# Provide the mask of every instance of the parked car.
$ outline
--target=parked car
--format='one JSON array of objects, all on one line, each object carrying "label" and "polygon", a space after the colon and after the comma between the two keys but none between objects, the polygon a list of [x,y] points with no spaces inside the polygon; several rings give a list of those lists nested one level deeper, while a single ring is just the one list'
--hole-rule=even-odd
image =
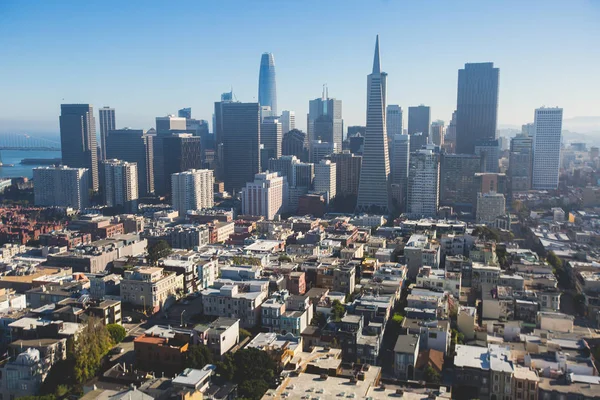
[{"label": "parked car", "polygon": [[132,317],[127,316],[123,318],[123,322],[127,323],[131,323],[133,321],[132,318]]},{"label": "parked car", "polygon": [[116,347],[111,350],[111,354],[115,355],[122,354],[124,351],[125,350],[121,347]]}]

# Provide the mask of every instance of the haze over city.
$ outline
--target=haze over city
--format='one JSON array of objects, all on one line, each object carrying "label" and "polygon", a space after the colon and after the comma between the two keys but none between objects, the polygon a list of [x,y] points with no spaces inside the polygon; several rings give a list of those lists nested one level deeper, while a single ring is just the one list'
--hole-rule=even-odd
[{"label": "haze over city", "polygon": [[[60,103],[91,103],[97,108],[108,105],[119,110],[118,125],[147,129],[154,125],[154,117],[177,112],[180,107],[191,107],[194,117],[211,121],[215,100],[231,88],[239,101],[257,101],[258,72],[261,53],[268,51],[275,55],[279,109],[296,110],[298,128],[305,130],[309,99],[320,97],[323,83],[328,85],[330,97],[343,100],[344,126],[365,125],[365,71],[369,71],[374,36],[379,33],[384,55],[381,67],[388,73],[388,103],[406,107],[423,103],[431,106],[432,118],[448,122],[456,105],[457,70],[469,62],[493,62],[500,70],[498,127],[517,126],[533,120],[533,110],[542,105],[563,107],[566,130],[572,117],[596,117],[600,108],[600,79],[596,76],[600,55],[596,50],[599,37],[600,3],[593,1],[504,2],[500,3],[462,2],[347,1],[307,2],[181,2],[176,5],[150,1],[86,3],[68,1],[55,3],[4,1],[0,5],[0,45],[3,50],[0,132],[57,133]],[[597,117],[583,119],[580,132],[600,131]]]}]

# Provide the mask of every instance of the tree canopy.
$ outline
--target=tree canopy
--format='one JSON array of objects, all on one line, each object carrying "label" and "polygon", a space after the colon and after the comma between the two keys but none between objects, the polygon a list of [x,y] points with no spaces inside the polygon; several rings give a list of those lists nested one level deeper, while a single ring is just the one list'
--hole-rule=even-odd
[{"label": "tree canopy", "polygon": [[434,384],[439,384],[441,380],[440,375],[434,368],[429,365],[425,368],[423,377],[426,382]]},{"label": "tree canopy", "polygon": [[242,349],[233,354],[227,354],[223,360],[216,363],[217,367],[217,371],[221,378],[225,380],[230,380],[238,384],[238,397],[251,400],[259,400],[268,389],[274,378],[277,372],[277,365],[269,355],[265,352],[254,348]]},{"label": "tree canopy", "polygon": [[150,265],[156,265],[158,260],[171,254],[173,249],[171,247],[165,240],[161,240],[148,247],[148,253],[147,260]]},{"label": "tree canopy", "polygon": [[107,324],[106,327],[114,344],[117,344],[123,341],[127,335],[126,329],[122,326],[118,324]]},{"label": "tree canopy", "polygon": [[340,321],[345,314],[346,311],[344,306],[339,300],[335,300],[332,302],[331,313],[332,311],[332,316],[335,321]]},{"label": "tree canopy", "polygon": [[208,347],[204,345],[191,345],[188,351],[186,362],[186,366],[190,368],[201,369],[207,364],[211,364],[214,362],[212,353]]},{"label": "tree canopy", "polygon": [[80,333],[75,344],[74,359],[74,368],[73,372],[74,378],[77,383],[81,383],[93,377],[101,366],[102,359],[112,347],[112,342],[111,337],[106,327],[97,318],[90,318],[86,326]]}]

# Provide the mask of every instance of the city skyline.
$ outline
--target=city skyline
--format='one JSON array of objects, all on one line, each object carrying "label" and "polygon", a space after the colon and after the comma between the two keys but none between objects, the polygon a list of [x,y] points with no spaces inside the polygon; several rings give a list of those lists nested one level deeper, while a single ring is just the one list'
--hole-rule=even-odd
[{"label": "city skyline", "polygon": [[[367,65],[359,56],[370,49],[370,37],[377,33],[391,41],[397,28],[385,22],[400,15],[403,5],[384,1],[374,8],[361,5],[340,9],[340,18],[361,14],[365,28],[358,33],[339,22],[333,22],[334,37],[339,43],[338,49],[319,48],[321,36],[309,31],[337,5],[332,2],[304,28],[292,34],[281,28],[281,22],[264,17],[265,3],[252,8],[241,5],[227,14],[221,5],[210,5],[214,20],[201,27],[172,29],[162,38],[147,28],[134,32],[127,28],[117,31],[121,46],[101,63],[96,62],[108,49],[109,40],[100,41],[97,55],[84,49],[73,52],[71,46],[61,46],[63,38],[87,28],[90,35],[101,32],[106,12],[93,5],[40,5],[27,10],[11,2],[1,5],[0,31],[7,30],[0,40],[8,57],[0,82],[11,98],[0,102],[5,113],[0,119],[0,130],[58,133],[56,113],[61,103],[90,103],[97,109],[110,104],[120,114],[117,128],[130,127],[148,129],[156,116],[176,113],[180,107],[192,107],[196,118],[211,120],[212,105],[222,92],[232,87],[240,101],[257,101],[256,59],[267,50],[277,57],[278,110],[294,110],[298,116],[305,115],[314,93],[325,83],[344,104],[345,126],[364,125],[365,98],[361,93],[362,73]],[[598,28],[592,23],[600,12],[598,7],[590,2],[561,3],[552,2],[538,15],[534,25],[529,21],[527,10],[540,12],[534,4],[518,4],[520,13],[509,12],[511,7],[490,4],[450,5],[440,3],[434,14],[429,14],[426,5],[412,4],[408,8],[408,28],[419,16],[446,23],[449,29],[424,33],[415,41],[394,49],[386,60],[387,72],[399,78],[388,88],[390,104],[398,104],[405,109],[423,103],[431,106],[432,118],[448,122],[456,105],[457,72],[465,63],[490,62],[502,70],[497,126],[518,126],[531,120],[532,110],[541,106],[559,106],[565,109],[565,119],[581,116],[595,116],[600,107],[596,94],[600,87],[593,71],[598,56],[589,51]],[[199,47],[203,57],[218,60],[198,67],[197,63],[174,63],[150,57],[166,47],[182,51],[184,47]],[[122,18],[142,21],[162,13],[166,16],[173,12],[150,4],[141,10],[128,3],[110,18],[116,25]],[[227,19],[239,24],[232,32],[223,32],[210,43],[202,37]],[[61,13],[66,17],[76,12],[79,18],[67,18],[60,27],[48,23],[47,13]],[[276,29],[279,34],[268,44],[255,40],[259,33]],[[239,30],[249,28],[258,22],[262,23],[258,32],[245,35],[239,43]],[[564,44],[561,63],[556,63],[551,49],[558,44]],[[21,48],[27,48],[42,59],[43,63],[31,63]],[[444,57],[444,63],[423,69],[422,62]],[[185,84],[177,85],[165,77],[186,76]],[[34,23],[45,35],[24,31]],[[572,28],[583,25],[591,27],[585,35]],[[190,4],[184,19],[190,18],[197,6]],[[310,55],[321,62],[298,63]],[[460,24],[469,19],[469,28],[451,28]],[[304,118],[298,118],[298,128],[306,130]],[[72,59],[67,66],[62,62],[67,55]],[[574,17],[565,21],[565,12]],[[311,8],[297,10],[301,15]],[[160,90],[161,96],[151,95]]]}]

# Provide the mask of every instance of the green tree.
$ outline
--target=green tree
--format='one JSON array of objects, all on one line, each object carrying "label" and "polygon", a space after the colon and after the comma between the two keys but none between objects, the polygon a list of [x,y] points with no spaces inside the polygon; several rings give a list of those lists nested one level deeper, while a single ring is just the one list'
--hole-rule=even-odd
[{"label": "green tree", "polygon": [[118,324],[107,324],[106,327],[114,344],[116,344],[120,343],[124,340],[127,335],[126,329],[122,326]]},{"label": "green tree", "polygon": [[494,230],[486,226],[478,226],[473,230],[472,235],[484,240],[489,240],[498,242],[499,241],[499,237],[498,233]]},{"label": "green tree", "polygon": [[290,257],[286,254],[279,256],[278,261],[283,262],[290,262],[292,261],[291,257]]},{"label": "green tree", "polygon": [[276,372],[276,366],[272,358],[265,352],[254,348],[253,348],[248,349],[243,349],[236,352],[233,357],[235,371],[234,372],[233,381],[239,384],[248,380],[262,380],[269,383],[273,380]]},{"label": "green tree", "polygon": [[269,385],[263,380],[247,380],[241,383],[238,387],[238,397],[243,399],[254,400],[260,400],[269,388]]},{"label": "green tree", "polygon": [[213,354],[207,346],[201,345],[191,345],[188,351],[186,362],[186,366],[190,368],[201,369],[207,364],[213,364]]},{"label": "green tree", "polygon": [[425,368],[423,377],[426,382],[434,384],[438,384],[441,382],[440,375],[434,368],[429,365]]},{"label": "green tree", "polygon": [[80,383],[84,382],[93,377],[97,372],[101,365],[102,358],[106,355],[112,346],[112,340],[106,327],[97,318],[90,318],[84,328],[80,333],[75,344],[74,359],[73,375],[75,382]]},{"label": "green tree", "polygon": [[147,262],[151,265],[157,265],[158,260],[171,254],[172,250],[171,246],[164,240],[161,240],[148,247],[148,251]]},{"label": "green tree", "polygon": [[334,300],[332,303],[331,311],[334,321],[340,321],[345,314],[346,311],[344,305],[338,300]]},{"label": "green tree", "polygon": [[312,322],[311,320],[311,325],[321,327],[325,326],[327,322],[327,319],[324,313],[320,312],[316,312],[313,317]]},{"label": "green tree", "polygon": [[224,381],[232,381],[234,376],[235,371],[235,367],[232,353],[227,353],[222,361],[217,361],[215,365],[216,365],[216,371],[220,378]]},{"label": "green tree", "polygon": [[247,338],[252,336],[252,333],[245,329],[241,328],[240,327],[239,332],[240,342],[246,339]]}]

